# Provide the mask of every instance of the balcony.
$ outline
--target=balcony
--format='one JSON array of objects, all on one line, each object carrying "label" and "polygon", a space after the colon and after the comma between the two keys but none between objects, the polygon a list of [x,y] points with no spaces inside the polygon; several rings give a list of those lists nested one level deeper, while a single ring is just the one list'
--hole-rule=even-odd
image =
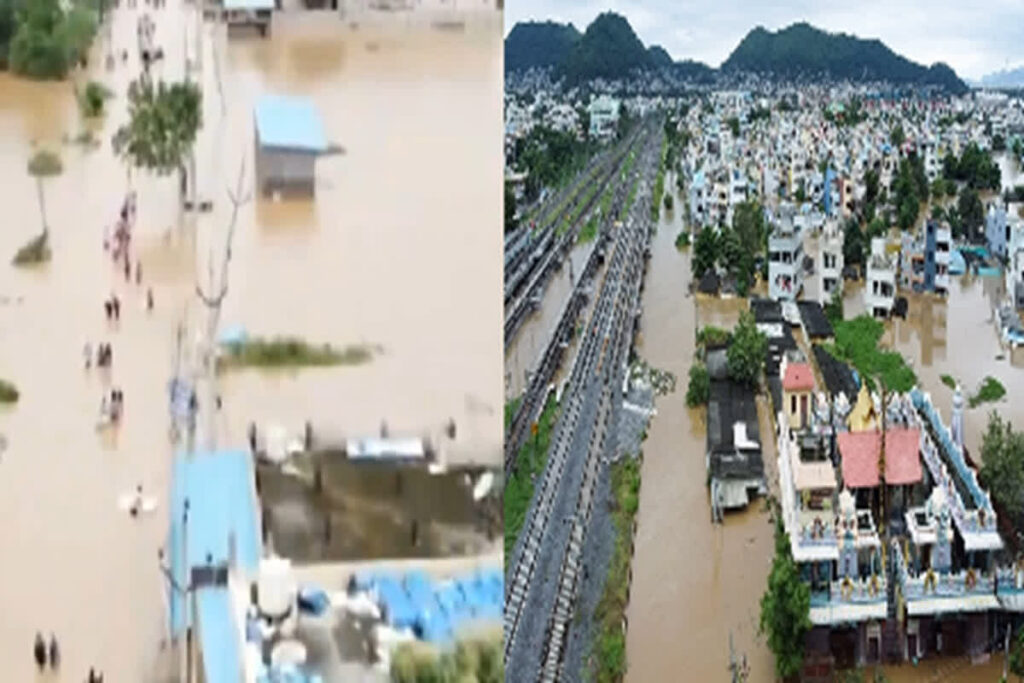
[{"label": "balcony", "polygon": [[837,579],[830,582],[828,590],[812,590],[809,616],[812,623],[818,625],[846,624],[885,618],[887,613],[887,583],[884,572],[871,576],[863,576],[853,579]]},{"label": "balcony", "polygon": [[973,569],[966,569],[941,574],[931,570],[916,573],[909,570],[906,559],[898,541],[894,540],[891,547],[893,560],[896,564],[896,572],[898,587],[906,605],[908,615],[915,616],[971,612],[983,612],[999,608],[999,602],[996,597],[996,574]]}]

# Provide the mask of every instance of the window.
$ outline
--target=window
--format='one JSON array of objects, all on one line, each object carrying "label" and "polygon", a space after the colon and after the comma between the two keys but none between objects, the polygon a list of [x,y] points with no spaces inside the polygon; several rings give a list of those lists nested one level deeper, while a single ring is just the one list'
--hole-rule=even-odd
[{"label": "window", "polygon": [[796,404],[797,399],[795,395],[791,397],[791,413],[795,414],[797,409]]}]

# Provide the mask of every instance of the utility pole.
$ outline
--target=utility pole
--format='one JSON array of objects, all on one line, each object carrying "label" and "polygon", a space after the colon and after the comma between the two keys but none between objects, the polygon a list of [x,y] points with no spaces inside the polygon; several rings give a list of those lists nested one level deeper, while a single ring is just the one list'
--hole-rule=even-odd
[{"label": "utility pole", "polygon": [[251,192],[243,196],[243,186],[246,165],[244,156],[241,162],[235,191],[228,189],[227,193],[232,205],[232,214],[228,229],[218,285],[214,284],[212,251],[208,267],[209,279],[206,292],[197,281],[196,294],[207,309],[208,316],[203,363],[203,371],[206,376],[209,392],[204,402],[208,417],[208,432],[209,448],[213,448],[215,444],[216,390],[216,369],[215,364],[216,336],[222,304],[228,292],[228,268],[231,258],[233,236],[240,207],[252,198]]}]

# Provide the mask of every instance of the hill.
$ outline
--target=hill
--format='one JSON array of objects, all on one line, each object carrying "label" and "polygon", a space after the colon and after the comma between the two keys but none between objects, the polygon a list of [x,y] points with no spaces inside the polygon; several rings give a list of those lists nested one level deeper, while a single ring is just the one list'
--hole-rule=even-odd
[{"label": "hill", "polygon": [[1003,70],[986,75],[981,78],[980,85],[985,87],[1000,88],[1019,88],[1024,87],[1024,66]]},{"label": "hill", "polygon": [[570,82],[579,82],[597,78],[615,79],[625,77],[635,69],[653,68],[657,59],[668,54],[661,49],[653,55],[649,53],[624,17],[612,12],[604,12],[589,25],[581,38],[573,47],[561,71]]},{"label": "hill", "polygon": [[580,39],[580,34],[572,24],[562,24],[549,22],[522,22],[515,25],[506,38],[504,45],[506,71],[526,70],[535,67],[543,68],[548,67],[560,68],[565,62],[572,49]]},{"label": "hill", "polygon": [[797,23],[776,32],[770,32],[760,26],[749,32],[722,65],[722,71],[729,73],[745,72],[776,75],[787,78],[828,76],[833,78],[865,81],[880,80],[902,85],[928,85],[937,86],[956,94],[967,92],[967,87],[951,68],[940,62],[928,68],[898,55],[877,39],[865,40],[850,35],[828,33],[805,23]]}]

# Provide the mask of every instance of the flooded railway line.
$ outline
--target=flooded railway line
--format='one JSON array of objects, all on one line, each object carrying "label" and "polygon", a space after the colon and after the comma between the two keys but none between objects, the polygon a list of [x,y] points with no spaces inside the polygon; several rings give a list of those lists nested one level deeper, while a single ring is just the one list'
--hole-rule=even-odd
[{"label": "flooded railway line", "polygon": [[[510,476],[514,469],[519,450],[525,440],[532,422],[536,418],[543,406],[549,386],[562,362],[565,350],[573,336],[578,318],[587,303],[590,281],[605,258],[606,250],[610,237],[610,229],[625,206],[629,191],[629,182],[622,182],[615,186],[609,213],[605,218],[598,240],[589,256],[579,279],[575,284],[558,318],[558,322],[530,376],[529,383],[507,431],[504,447],[505,475]],[[638,131],[630,143],[631,147],[641,135],[646,136],[650,131]]]},{"label": "flooded railway line", "polygon": [[[576,238],[576,227],[572,226],[560,236],[556,234],[557,227],[569,212],[577,209],[588,178],[596,176],[600,178],[583,207],[577,211],[577,225],[591,212],[600,200],[605,189],[620,171],[640,132],[635,130],[615,150],[602,157],[601,163],[595,168],[584,172],[579,188],[572,201],[564,201],[554,218],[543,230],[537,250],[525,249],[530,254],[521,264],[517,273],[513,275],[514,280],[506,282],[506,314],[504,330],[504,342],[506,351],[527,318],[536,308],[540,297],[552,274],[563,265]],[[520,288],[522,293],[515,296]]]},{"label": "flooded railway line", "polygon": [[644,253],[650,236],[648,203],[642,199],[648,195],[659,162],[660,134],[647,136],[640,159],[641,192],[624,224],[615,234],[611,262],[566,387],[563,414],[555,428],[550,456],[527,517],[524,529],[506,566],[505,653],[510,680],[556,680],[561,677],[563,657],[574,609],[585,537],[601,468],[611,440],[608,433],[609,418],[616,410],[616,389],[621,383],[625,359],[632,341],[644,264]]}]

